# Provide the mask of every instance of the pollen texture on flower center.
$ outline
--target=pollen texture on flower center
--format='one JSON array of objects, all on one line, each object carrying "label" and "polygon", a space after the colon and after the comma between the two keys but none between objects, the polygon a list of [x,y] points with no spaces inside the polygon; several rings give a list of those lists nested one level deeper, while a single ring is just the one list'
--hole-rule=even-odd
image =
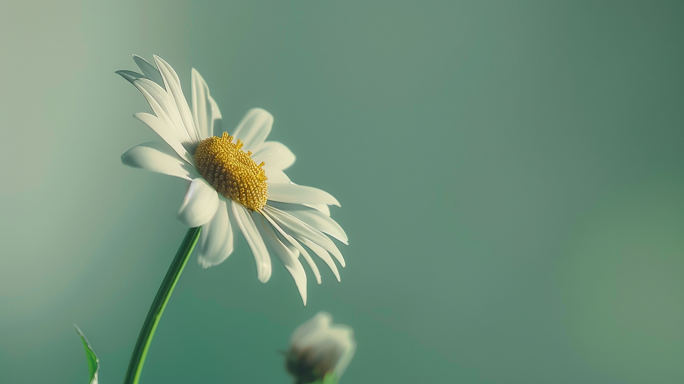
[{"label": "pollen texture on flower center", "polygon": [[268,196],[267,179],[263,168],[264,163],[257,165],[251,157],[251,151],[241,151],[243,144],[239,138],[236,143],[231,142],[233,138],[224,132],[222,137],[210,137],[200,142],[197,147],[194,156],[196,167],[202,177],[220,193],[224,196],[239,203],[247,208],[258,211],[266,204]]}]

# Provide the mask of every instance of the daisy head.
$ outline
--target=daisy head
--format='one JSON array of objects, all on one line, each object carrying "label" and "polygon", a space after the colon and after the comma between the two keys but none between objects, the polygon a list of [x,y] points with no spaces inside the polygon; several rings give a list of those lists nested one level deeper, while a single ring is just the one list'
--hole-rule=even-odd
[{"label": "daisy head", "polygon": [[325,312],[320,312],[314,317],[297,328],[291,335],[289,349],[286,355],[286,369],[295,379],[295,384],[305,384],[326,381],[332,375],[332,382],[337,382],[344,372],[351,361],[356,349],[356,342],[353,336],[353,330],[347,326],[338,324],[332,325],[332,316]]},{"label": "daisy head", "polygon": [[282,143],[266,140],[272,128],[274,117],[265,110],[258,108],[250,110],[234,130],[225,133],[221,127],[222,117],[219,108],[202,76],[193,67],[191,75],[192,105],[188,106],[177,74],[169,64],[155,55],[153,65],[135,54],[133,58],[142,73],[126,70],[116,72],[137,87],[148,102],[154,114],[136,113],[135,117],[144,123],[158,135],[161,141],[144,143],[134,147],[121,156],[124,164],[188,180],[190,185],[178,211],[178,220],[190,227],[202,227],[197,246],[199,264],[205,268],[217,265],[224,261],[233,251],[235,234],[242,234],[250,247],[256,263],[258,280],[268,282],[272,271],[270,254],[274,254],[284,265],[293,278],[305,305],[307,300],[306,287],[307,276],[300,261],[300,256],[306,261],[320,285],[321,275],[309,252],[311,251],[325,262],[339,281],[340,277],[335,260],[344,268],[345,262],[332,237],[346,244],[347,236],[339,224],[330,217],[329,205],[340,205],[333,196],[322,190],[292,183],[284,171],[295,162],[295,155]]}]

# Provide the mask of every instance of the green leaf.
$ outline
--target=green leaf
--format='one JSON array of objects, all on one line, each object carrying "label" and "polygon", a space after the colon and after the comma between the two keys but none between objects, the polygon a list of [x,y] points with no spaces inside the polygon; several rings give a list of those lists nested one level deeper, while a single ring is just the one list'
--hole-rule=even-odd
[{"label": "green leaf", "polygon": [[84,347],[89,370],[89,384],[98,384],[99,359],[93,350],[89,343],[87,339],[78,326],[74,325],[75,328],[80,337]]}]

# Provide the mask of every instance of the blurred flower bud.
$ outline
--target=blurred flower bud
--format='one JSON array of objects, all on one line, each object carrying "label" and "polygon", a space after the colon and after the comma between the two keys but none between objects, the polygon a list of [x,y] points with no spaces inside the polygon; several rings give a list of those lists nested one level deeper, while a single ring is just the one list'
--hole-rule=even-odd
[{"label": "blurred flower bud", "polygon": [[320,312],[314,317],[297,328],[291,335],[289,350],[286,354],[286,369],[295,379],[295,384],[308,384],[318,381],[337,382],[349,364],[354,354],[356,347],[356,343],[353,337],[353,331],[350,327],[343,325],[332,325],[332,316],[325,312]]}]

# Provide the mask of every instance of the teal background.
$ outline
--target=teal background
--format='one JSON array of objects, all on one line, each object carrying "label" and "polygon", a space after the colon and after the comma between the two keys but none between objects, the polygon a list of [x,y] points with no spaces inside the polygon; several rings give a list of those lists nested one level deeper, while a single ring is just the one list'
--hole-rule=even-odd
[{"label": "teal background", "polygon": [[317,186],[334,194],[343,205],[332,212],[350,236],[341,284],[323,267],[323,285],[309,284],[309,305],[303,307],[291,277],[275,259],[271,281],[258,283],[253,259],[243,239],[226,263],[204,271],[192,257],[157,331],[141,383],[290,383],[278,351],[286,348],[290,331],[322,309],[354,328],[359,349],[341,383],[684,383],[684,3],[676,1],[499,1],[390,1],[207,2],[185,1],[3,1],[0,5],[0,176],[0,383],[86,383],[88,372],[82,346],[71,324],[78,323],[101,359],[100,383],[120,383],[146,311],[186,229],[174,218],[187,185],[184,181],[121,166],[120,155],[131,147],[156,137],[131,115],[149,109],[140,93],[113,71],[136,68],[129,54],[162,55],[177,71],[188,95],[191,66],[201,71],[222,111],[225,128],[233,128],[250,107],[264,107],[276,117],[272,138],[288,145],[299,158],[288,173],[297,183]]}]

